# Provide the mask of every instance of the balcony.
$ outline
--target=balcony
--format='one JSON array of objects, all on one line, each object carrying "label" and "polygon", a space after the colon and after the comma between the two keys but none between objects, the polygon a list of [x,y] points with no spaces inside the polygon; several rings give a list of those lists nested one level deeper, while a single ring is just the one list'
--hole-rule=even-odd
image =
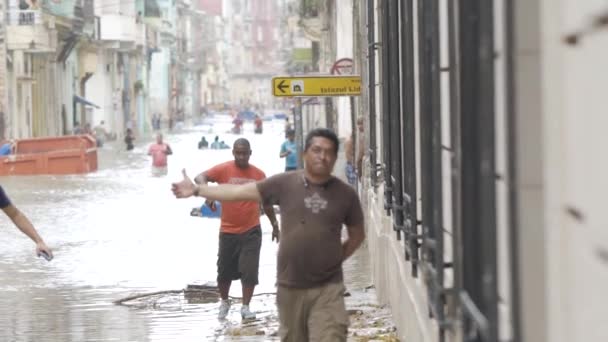
[{"label": "balcony", "polygon": [[40,10],[12,10],[7,11],[7,27],[6,25],[7,47],[10,50],[25,50],[32,53],[39,52],[53,52],[56,48],[55,43],[55,39],[53,31],[49,30],[45,24]]},{"label": "balcony", "polygon": [[60,36],[60,40],[70,36],[82,34],[84,23],[84,10],[82,4],[82,0],[63,0],[59,2],[51,1],[45,1],[43,4],[43,9],[48,13],[56,17],[56,23]]},{"label": "balcony", "polygon": [[100,39],[103,41],[109,41],[135,44],[137,37],[136,21],[134,17],[115,14],[108,14],[106,15],[102,15],[100,19]]},{"label": "balcony", "polygon": [[43,24],[42,19],[42,14],[40,10],[9,10],[8,13],[8,25],[17,26],[24,26],[39,25]]}]

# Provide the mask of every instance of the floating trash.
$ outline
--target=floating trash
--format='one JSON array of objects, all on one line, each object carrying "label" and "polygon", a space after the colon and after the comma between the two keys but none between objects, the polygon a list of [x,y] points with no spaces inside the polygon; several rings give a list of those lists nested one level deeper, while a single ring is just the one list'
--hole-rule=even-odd
[{"label": "floating trash", "polygon": [[161,309],[166,310],[180,308],[185,304],[205,304],[219,302],[219,291],[216,285],[188,285],[185,289],[177,290],[167,290],[133,295],[114,301],[114,304],[143,309]]}]

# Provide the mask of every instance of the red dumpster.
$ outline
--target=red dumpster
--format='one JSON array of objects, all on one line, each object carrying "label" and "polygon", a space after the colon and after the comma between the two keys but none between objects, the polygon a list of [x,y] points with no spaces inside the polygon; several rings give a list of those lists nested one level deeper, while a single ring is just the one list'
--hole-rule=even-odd
[{"label": "red dumpster", "polygon": [[92,172],[96,171],[98,167],[97,160],[97,151],[95,139],[89,135],[74,135],[72,136],[51,137],[15,140],[15,150],[13,154],[0,157],[0,176],[12,175],[63,174],[78,174]]}]

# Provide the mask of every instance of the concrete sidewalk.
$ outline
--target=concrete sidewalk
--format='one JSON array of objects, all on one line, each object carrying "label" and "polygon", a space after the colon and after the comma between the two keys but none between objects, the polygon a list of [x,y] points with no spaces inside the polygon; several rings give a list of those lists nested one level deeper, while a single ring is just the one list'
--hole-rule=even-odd
[{"label": "concrete sidewalk", "polygon": [[[344,265],[345,284],[347,291],[345,301],[350,320],[348,341],[358,342],[379,341],[389,341],[394,342],[399,341],[397,337],[396,328],[392,320],[392,316],[389,308],[378,305],[375,289],[371,282],[370,262],[367,248],[363,245]],[[249,322],[242,322],[235,309],[221,328],[216,330],[215,336],[224,338],[228,341],[278,341],[278,316],[275,303],[275,296],[270,294],[254,297],[257,320]],[[217,306],[214,302],[212,310],[217,311]],[[236,303],[232,306],[237,308],[240,306]]]}]

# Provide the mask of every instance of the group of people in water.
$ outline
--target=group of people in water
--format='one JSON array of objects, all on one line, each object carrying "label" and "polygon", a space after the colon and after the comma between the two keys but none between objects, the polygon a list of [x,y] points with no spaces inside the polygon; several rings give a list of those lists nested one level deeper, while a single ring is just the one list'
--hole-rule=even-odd
[{"label": "group of people in water", "polygon": [[[153,175],[158,176],[167,175],[167,156],[171,155],[172,151],[169,145],[163,141],[163,135],[159,132],[156,133],[156,142],[151,144],[148,150],[148,154],[153,158],[152,167],[152,171]],[[200,140],[197,144],[199,150],[209,149],[216,150],[224,150],[233,148],[229,145],[224,140],[220,140],[220,137],[216,135],[212,141],[208,140],[206,136],[202,136]],[[128,152],[134,149],[136,137],[133,129],[127,128],[124,138],[125,147]],[[258,134],[262,134],[262,118],[257,114],[254,121],[254,132]],[[233,134],[236,130],[241,134],[243,122],[238,116],[233,123],[234,127],[230,130]],[[283,151],[281,152],[286,154],[288,152]],[[290,160],[294,158],[286,158]]]},{"label": "group of people in water", "polygon": [[198,143],[198,149],[208,149],[206,148],[215,149],[229,149],[232,148],[223,141],[224,140],[220,141],[219,136],[215,136],[214,140],[210,145],[209,142],[204,135]]},{"label": "group of people in water", "polygon": [[[237,115],[232,122],[233,126],[231,129],[231,133],[236,134],[242,134],[243,132],[243,126],[244,122],[243,119],[238,116]],[[254,127],[254,133],[257,134],[262,134],[263,132],[263,121],[259,114],[258,116],[256,113],[253,123]]]}]

